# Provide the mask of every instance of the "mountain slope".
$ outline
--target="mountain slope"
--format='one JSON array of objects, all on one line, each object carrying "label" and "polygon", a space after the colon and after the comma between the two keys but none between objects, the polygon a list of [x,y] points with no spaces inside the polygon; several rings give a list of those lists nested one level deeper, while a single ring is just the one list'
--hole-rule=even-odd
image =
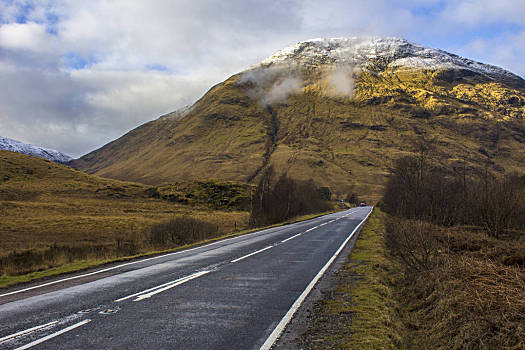
[{"label": "mountain slope", "polygon": [[[247,225],[249,215],[246,210],[250,188],[230,183],[207,182],[177,183],[155,188],[141,184],[101,178],[72,169],[64,165],[14,152],[0,151],[0,242],[0,259],[13,251],[21,252],[31,249],[41,250],[53,245],[72,247],[102,246],[113,247],[118,241],[129,242],[145,239],[145,233],[153,225],[180,216],[193,217],[220,225],[221,232],[229,232],[236,227],[241,228]],[[0,276],[2,267],[0,263]]]},{"label": "mountain slope", "polygon": [[45,159],[60,163],[66,163],[72,160],[73,158],[69,156],[58,151],[41,147],[34,146],[30,144],[23,143],[12,139],[0,137],[0,150],[10,151],[24,154],[34,156]]},{"label": "mountain slope", "polygon": [[175,180],[217,178],[252,183],[268,164],[298,179],[313,179],[320,185],[329,186],[338,197],[353,189],[378,199],[393,159],[426,149],[444,166],[478,170],[489,169],[510,171],[525,169],[525,80],[500,68],[472,61],[452,54],[410,43],[401,38],[359,38],[316,39],[296,44],[279,52],[246,71],[240,73],[213,87],[189,109],[167,115],[139,127],[115,141],[71,163],[74,167],[106,177],[136,181],[151,184]]}]

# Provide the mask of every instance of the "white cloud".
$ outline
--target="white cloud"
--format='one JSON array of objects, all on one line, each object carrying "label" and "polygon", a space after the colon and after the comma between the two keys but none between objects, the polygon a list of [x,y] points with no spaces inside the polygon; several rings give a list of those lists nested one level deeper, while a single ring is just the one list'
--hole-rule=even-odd
[{"label": "white cloud", "polygon": [[290,95],[297,93],[303,88],[303,82],[300,71],[300,66],[284,64],[282,65],[273,65],[269,67],[258,66],[245,72],[241,77],[238,82],[242,84],[249,83],[253,86],[247,91],[251,98],[258,100],[261,104],[266,105],[274,103],[284,102]]},{"label": "white cloud", "polygon": [[33,22],[27,23],[13,23],[5,24],[0,26],[0,46],[7,49],[13,49],[18,50],[22,49],[40,52],[48,52],[53,50],[55,40],[53,36],[48,33],[43,25]]},{"label": "white cloud", "polygon": [[353,67],[346,65],[341,66],[336,66],[327,76],[328,87],[328,91],[332,96],[352,97],[354,89],[354,76]]},{"label": "white cloud", "polygon": [[266,104],[270,104],[274,103],[283,102],[291,95],[298,92],[302,89],[302,80],[297,77],[287,77],[279,82],[273,85],[268,92],[264,96],[262,101]]},{"label": "white cloud", "polygon": [[450,21],[454,21],[463,24],[467,24],[471,26],[490,23],[510,23],[525,24],[525,2],[520,0],[478,0],[474,1],[470,0],[462,1],[450,1],[442,13],[441,17]]},{"label": "white cloud", "polygon": [[[303,0],[201,0],[187,1],[153,0],[72,1],[60,0],[0,0],[0,85],[10,89],[0,89],[0,135],[15,138],[60,150],[78,157],[144,122],[194,101],[214,84],[256,63],[287,45],[309,38],[325,36],[392,35],[453,51],[514,70],[523,75],[525,71],[523,62],[525,42],[523,32],[497,33],[489,37],[457,39],[486,25],[501,23],[524,26],[525,3],[521,1],[421,0],[390,1],[386,0]],[[278,100],[300,88],[300,77],[291,75],[282,79],[279,87],[265,87],[265,92]],[[347,88],[352,84],[348,74],[337,74],[334,80],[335,87]],[[165,71],[153,70],[147,67],[164,67]]]}]

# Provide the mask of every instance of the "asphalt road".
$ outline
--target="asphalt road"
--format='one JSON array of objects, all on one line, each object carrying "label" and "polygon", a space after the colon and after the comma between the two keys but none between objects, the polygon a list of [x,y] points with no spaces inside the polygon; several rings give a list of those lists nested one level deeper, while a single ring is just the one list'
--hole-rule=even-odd
[{"label": "asphalt road", "polygon": [[351,235],[371,212],[372,207],[360,207],[302,222],[231,238],[188,250],[104,268],[53,281],[0,291],[0,349],[197,349],[201,350],[268,349],[272,345],[309,292],[349,240]]}]

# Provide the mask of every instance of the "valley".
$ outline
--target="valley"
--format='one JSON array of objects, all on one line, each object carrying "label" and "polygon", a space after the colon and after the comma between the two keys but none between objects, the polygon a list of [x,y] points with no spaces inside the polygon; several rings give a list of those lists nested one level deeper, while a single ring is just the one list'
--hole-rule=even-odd
[{"label": "valley", "polygon": [[[150,230],[154,225],[165,222],[172,218],[182,216],[194,218],[217,226],[216,236],[244,229],[248,223],[249,187],[224,182],[182,183],[154,187],[133,183],[105,179],[80,172],[59,164],[33,157],[6,151],[0,151],[0,231],[2,235],[2,242],[0,251],[2,275],[17,275],[80,261],[105,261],[114,258],[170,248],[169,245],[156,247],[150,244]],[[41,259],[36,253],[45,254]],[[45,258],[46,251],[49,256]]]}]

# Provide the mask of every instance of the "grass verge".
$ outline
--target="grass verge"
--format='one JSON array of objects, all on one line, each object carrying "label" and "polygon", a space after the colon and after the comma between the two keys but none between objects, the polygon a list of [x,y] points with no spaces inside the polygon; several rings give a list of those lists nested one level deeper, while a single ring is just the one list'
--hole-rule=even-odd
[{"label": "grass verge", "polygon": [[301,348],[306,349],[342,349],[346,350],[385,349],[399,349],[401,341],[400,333],[402,326],[397,316],[397,307],[390,279],[395,267],[388,258],[384,242],[384,215],[377,207],[363,228],[345,265],[334,274],[334,286],[327,291],[323,291],[323,298],[315,304],[314,309],[308,321],[307,331],[302,335]]},{"label": "grass verge", "polygon": [[401,343],[400,330],[402,326],[396,314],[397,305],[395,299],[391,281],[391,277],[396,269],[389,258],[384,243],[384,214],[376,208],[361,233],[350,256],[349,261],[345,268],[351,275],[355,276],[356,283],[350,286],[344,285],[338,287],[339,291],[347,292],[352,302],[347,307],[352,313],[351,336],[346,339],[343,349],[398,349]]}]

